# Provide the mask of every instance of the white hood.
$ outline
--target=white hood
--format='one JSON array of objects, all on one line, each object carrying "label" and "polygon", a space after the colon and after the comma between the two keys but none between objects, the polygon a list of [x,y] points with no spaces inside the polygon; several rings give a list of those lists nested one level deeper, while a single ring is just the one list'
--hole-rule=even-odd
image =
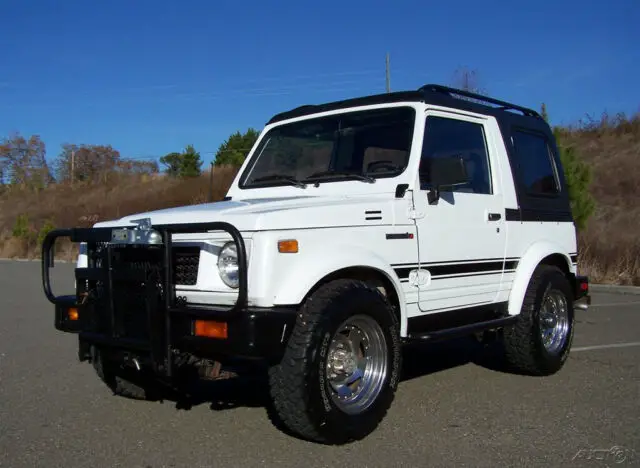
[{"label": "white hood", "polygon": [[[377,224],[391,222],[392,216],[388,194],[383,198],[369,196],[365,197],[347,197],[301,196],[281,198],[265,198],[234,201],[223,201],[165,209],[133,214],[117,220],[100,222],[95,227],[109,227],[135,225],[135,219],[150,218],[152,225],[196,223],[223,221],[232,224],[241,231],[278,230],[283,229],[323,227],[327,226],[336,227]],[[373,217],[382,217],[382,220],[367,221],[365,211],[382,211]]]}]

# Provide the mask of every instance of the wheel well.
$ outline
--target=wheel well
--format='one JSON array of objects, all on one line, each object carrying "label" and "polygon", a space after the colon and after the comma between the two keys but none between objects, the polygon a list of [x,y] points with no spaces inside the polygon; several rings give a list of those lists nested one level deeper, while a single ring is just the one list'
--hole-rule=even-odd
[{"label": "wheel well", "polygon": [[569,278],[571,274],[568,264],[565,257],[560,254],[553,254],[543,258],[540,262],[540,264],[550,265],[551,266],[555,266],[561,269],[565,274]]},{"label": "wheel well", "polygon": [[574,294],[577,294],[575,278],[575,275],[570,271],[569,266],[564,256],[560,254],[553,254],[546,257],[541,260],[540,264],[550,265],[555,266],[561,269],[569,283]]},{"label": "wheel well", "polygon": [[349,267],[332,272],[324,277],[313,286],[304,297],[303,302],[317,290],[318,288],[327,283],[339,279],[351,279],[363,281],[379,289],[384,296],[388,299],[399,319],[400,319],[400,304],[398,295],[392,282],[382,271],[369,267]]}]

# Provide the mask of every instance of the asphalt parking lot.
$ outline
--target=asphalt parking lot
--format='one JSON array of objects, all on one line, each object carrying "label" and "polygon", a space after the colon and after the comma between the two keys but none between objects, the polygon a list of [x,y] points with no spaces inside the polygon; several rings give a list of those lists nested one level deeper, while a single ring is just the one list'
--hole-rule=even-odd
[{"label": "asphalt parking lot", "polygon": [[[640,295],[594,293],[592,309],[579,312],[573,352],[565,368],[557,375],[541,379],[504,373],[492,348],[484,349],[468,340],[405,350],[405,375],[393,407],[378,431],[362,442],[343,447],[318,446],[291,438],[273,426],[265,408],[264,389],[254,382],[224,381],[208,401],[183,410],[170,401],[159,403],[136,402],[112,396],[95,375],[90,365],[77,362],[76,338],[53,330],[53,309],[42,294],[39,262],[0,262],[0,467],[91,467],[320,466],[562,466],[623,466],[640,464]],[[71,264],[58,264],[54,270],[56,293],[67,293],[73,284]]]}]

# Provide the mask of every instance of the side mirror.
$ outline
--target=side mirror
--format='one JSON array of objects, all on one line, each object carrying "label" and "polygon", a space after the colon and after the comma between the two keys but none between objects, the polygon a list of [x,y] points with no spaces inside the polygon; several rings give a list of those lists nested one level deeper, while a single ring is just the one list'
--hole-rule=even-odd
[{"label": "side mirror", "polygon": [[428,195],[428,200],[429,204],[435,203],[440,197],[440,190],[467,184],[469,180],[464,161],[460,156],[449,156],[451,157],[433,158],[430,161],[430,181],[433,188]]}]

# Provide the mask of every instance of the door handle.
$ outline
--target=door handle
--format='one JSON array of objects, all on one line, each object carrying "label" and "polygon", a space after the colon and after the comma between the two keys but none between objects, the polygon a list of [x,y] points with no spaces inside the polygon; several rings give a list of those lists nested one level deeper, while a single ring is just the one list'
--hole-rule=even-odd
[{"label": "door handle", "polygon": [[488,220],[491,221],[496,221],[501,219],[501,214],[499,213],[488,213]]}]

